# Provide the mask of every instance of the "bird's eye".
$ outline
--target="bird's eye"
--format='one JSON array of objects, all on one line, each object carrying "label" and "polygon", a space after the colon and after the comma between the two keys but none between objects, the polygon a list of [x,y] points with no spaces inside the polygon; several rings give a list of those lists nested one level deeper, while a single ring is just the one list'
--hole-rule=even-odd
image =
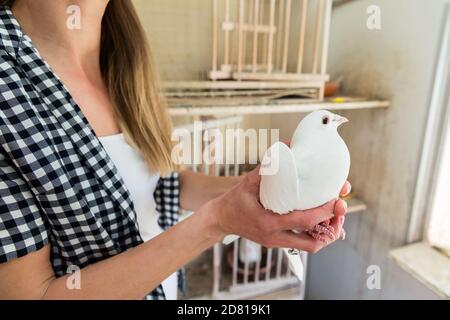
[{"label": "bird's eye", "polygon": [[328,116],[324,116],[322,119],[322,123],[325,125],[328,124],[329,120]]}]

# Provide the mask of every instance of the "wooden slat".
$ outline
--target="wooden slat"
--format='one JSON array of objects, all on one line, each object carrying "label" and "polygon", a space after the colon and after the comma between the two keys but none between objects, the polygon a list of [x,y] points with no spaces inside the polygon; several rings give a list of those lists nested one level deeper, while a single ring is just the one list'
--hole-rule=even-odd
[{"label": "wooden slat", "polygon": [[232,276],[232,283],[233,285],[237,285],[238,269],[238,253],[239,247],[238,249],[239,242],[237,239],[233,244],[233,257]]},{"label": "wooden slat", "polygon": [[346,200],[348,205],[347,213],[356,213],[361,212],[365,210],[367,210],[367,206],[361,199],[357,198],[351,198],[353,199]]},{"label": "wooden slat", "polygon": [[266,267],[267,269],[265,277],[266,282],[267,281],[269,280],[271,275],[272,261],[272,256],[273,250],[274,249],[270,248],[268,249],[267,250]]},{"label": "wooden slat", "polygon": [[246,244],[247,239],[242,239],[241,242],[241,246],[244,246],[244,278],[243,282],[244,284],[248,284],[249,274],[249,267],[248,254]]},{"label": "wooden slat", "polygon": [[173,103],[177,103],[177,99],[188,99],[192,98],[199,99],[203,98],[204,100],[212,98],[212,99],[217,98],[252,97],[265,97],[275,95],[286,92],[291,91],[295,91],[302,88],[288,90],[282,89],[258,90],[244,90],[240,91],[236,90],[216,91],[204,91],[172,92],[165,92],[165,98],[170,101],[173,101]]},{"label": "wooden slat", "polygon": [[[259,52],[261,55],[261,63],[265,65],[267,61],[267,54],[266,56],[267,50],[267,38],[265,34],[261,34],[262,39],[261,40],[261,51]],[[259,16],[259,23],[260,25],[264,25],[265,7],[265,0],[261,0]]]},{"label": "wooden slat", "polygon": [[314,40],[313,55],[313,62],[312,73],[316,73],[318,72],[319,60],[319,50],[321,41],[323,18],[324,4],[324,0],[319,0],[319,1],[316,18],[315,23],[316,21],[315,30]]},{"label": "wooden slat", "polygon": [[[302,103],[307,99],[310,101],[322,101],[317,94],[320,84],[308,83],[309,85],[303,88],[284,90],[261,90],[260,94],[250,95],[249,96],[248,91],[241,91],[239,96],[234,95],[235,92],[228,94],[231,91],[215,92],[210,96],[202,97],[190,96],[191,92],[187,92],[185,96],[179,95],[175,97],[167,98],[168,104],[172,106],[193,106],[197,107],[224,106],[232,106],[265,105],[274,103],[279,104],[294,104],[298,102]],[[215,95],[221,93],[220,96]],[[287,97],[290,99],[283,99]]]},{"label": "wooden slat", "polygon": [[243,37],[244,11],[244,0],[239,0],[239,11],[238,18],[239,16],[238,31],[238,46],[237,53],[238,51],[237,64],[237,71],[241,73],[243,66],[243,51],[244,41]]},{"label": "wooden slat", "polygon": [[[259,282],[261,265],[261,259],[258,259],[256,263],[255,271],[254,282],[255,283]],[[260,258],[261,256],[262,258],[262,247],[259,247]]]},{"label": "wooden slat", "polygon": [[283,72],[287,72],[288,53],[289,45],[290,26],[291,6],[291,0],[286,0],[285,13],[285,23],[284,30],[283,51],[282,70]]},{"label": "wooden slat", "polygon": [[[283,277],[279,279],[274,278],[268,281],[261,281],[257,283],[250,283],[246,285],[240,284],[236,286],[231,286],[229,291],[223,291],[215,298],[220,299],[228,300],[233,299],[248,299],[257,296],[261,294],[266,294],[280,289],[289,287],[298,286],[298,279],[295,277],[291,277],[287,278]],[[208,299],[208,297],[201,297],[198,299]]]},{"label": "wooden slat", "polygon": [[304,56],[305,41],[306,25],[306,17],[308,0],[301,0],[301,7],[300,20],[299,41],[297,61],[297,73],[301,73],[302,71]]},{"label": "wooden slat", "polygon": [[[237,141],[235,148],[236,148],[235,152],[236,156],[234,164],[234,170],[233,175],[235,176],[239,176],[239,161],[241,154],[239,154],[243,151],[242,148],[241,141]],[[234,127],[235,133],[240,127],[240,125],[241,121],[237,122],[235,122]],[[242,120],[242,119],[243,118],[239,119]]]},{"label": "wooden slat", "polygon": [[259,1],[261,0],[253,0],[255,1],[254,6],[254,29],[253,34],[252,63],[252,72],[256,72],[257,65],[258,61],[258,54],[257,56],[258,50],[258,23]]},{"label": "wooden slat", "polygon": [[240,82],[232,81],[171,81],[163,83],[163,90],[209,90],[236,89],[240,90],[257,89],[287,89],[304,88],[308,86],[308,84],[304,85],[306,81],[328,81],[328,77],[321,75],[303,74],[303,76],[298,78],[303,82],[297,81],[244,81]]},{"label": "wooden slat", "polygon": [[290,104],[278,104],[256,105],[232,106],[204,106],[200,107],[190,106],[169,107],[169,114],[173,116],[200,115],[224,115],[265,114],[297,113],[302,112],[310,112],[323,109],[331,110],[355,110],[362,109],[385,108],[390,106],[390,102],[383,100],[374,100],[370,101],[354,101],[338,103],[327,101],[322,102],[314,101],[302,103]]},{"label": "wooden slat", "polygon": [[253,35],[244,28],[247,26],[253,29],[254,25],[252,20],[253,14],[253,7],[254,3],[253,0],[246,0],[248,4],[247,9],[245,13],[247,17],[247,19],[243,24],[242,28],[243,28],[244,33],[243,38],[244,36],[243,55],[243,69],[245,69],[245,67],[249,60],[248,59],[248,49],[250,41],[249,43],[248,39]]},{"label": "wooden slat", "polygon": [[[229,66],[230,62],[230,58],[229,60],[230,52],[230,31],[226,30],[224,32],[224,64]],[[230,0],[225,0],[225,22],[230,22]]]},{"label": "wooden slat", "polygon": [[280,69],[281,71],[282,65],[282,60],[283,36],[283,26],[284,28],[283,21],[283,10],[285,6],[284,1],[286,0],[279,0],[278,3],[278,12],[276,36],[276,68]]},{"label": "wooden slat", "polygon": [[[267,72],[271,74],[273,67],[273,50],[274,36],[274,32],[270,32],[268,35],[269,39],[268,40],[268,44],[267,51],[268,49],[267,56]],[[270,0],[269,17],[269,27],[272,29],[276,28],[275,27],[275,0]]]},{"label": "wooden slat", "polygon": [[218,14],[218,0],[213,0],[212,7],[212,71],[217,71],[218,61],[218,50],[217,39],[218,35],[217,34]]},{"label": "wooden slat", "polygon": [[278,73],[280,72],[275,73],[249,72],[238,72],[233,73],[233,78],[240,80],[252,80],[275,81],[324,81],[324,82],[329,80],[329,75],[313,74],[309,74],[287,73]]},{"label": "wooden slat", "polygon": [[219,244],[215,244],[213,248],[213,284],[212,295],[215,296],[219,291],[220,287],[221,267],[220,269],[221,259],[220,260],[221,252],[221,245]]},{"label": "wooden slat", "polygon": [[324,21],[324,29],[322,39],[322,47],[321,60],[320,73],[322,74],[326,74],[327,64],[329,45],[330,31],[331,21],[332,5],[332,0],[326,0],[325,8]]},{"label": "wooden slat", "polygon": [[305,282],[307,278],[308,260],[308,253],[304,252],[302,252],[300,253],[303,265],[303,280],[300,287],[300,299],[303,300],[305,299],[306,289],[306,287]]},{"label": "wooden slat", "polygon": [[277,249],[277,256],[276,273],[276,277],[279,278],[281,277],[282,266],[283,250],[281,249]]}]

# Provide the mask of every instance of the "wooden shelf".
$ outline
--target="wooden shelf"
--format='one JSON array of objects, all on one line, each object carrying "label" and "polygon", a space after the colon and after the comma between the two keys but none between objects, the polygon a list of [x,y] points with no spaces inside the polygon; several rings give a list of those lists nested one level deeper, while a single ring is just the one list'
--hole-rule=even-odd
[{"label": "wooden shelf", "polygon": [[357,213],[363,211],[367,209],[367,205],[360,199],[356,197],[347,200],[348,208],[347,213]]},{"label": "wooden shelf", "polygon": [[450,299],[450,258],[446,255],[424,242],[419,242],[391,250],[389,253],[389,257],[401,268],[411,275],[444,299]]},{"label": "wooden shelf", "polygon": [[390,102],[386,100],[371,100],[362,98],[348,97],[333,98],[322,101],[307,99],[287,99],[273,100],[267,103],[245,103],[241,104],[234,99],[217,99],[217,103],[214,103],[214,99],[208,99],[207,103],[200,98],[198,102],[192,101],[185,103],[169,102],[169,114],[172,116],[189,116],[212,115],[217,116],[255,114],[276,114],[289,113],[310,112],[321,109],[334,110],[352,110],[363,109],[386,108],[390,106]]}]

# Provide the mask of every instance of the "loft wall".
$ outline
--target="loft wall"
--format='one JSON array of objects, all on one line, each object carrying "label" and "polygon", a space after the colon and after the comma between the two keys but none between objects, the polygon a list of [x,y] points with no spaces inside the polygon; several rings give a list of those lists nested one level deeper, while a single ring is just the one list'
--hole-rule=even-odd
[{"label": "loft wall", "polygon": [[[344,75],[344,89],[349,93],[390,99],[393,105],[389,110],[367,111],[354,111],[342,113],[352,121],[343,130],[344,139],[348,142],[352,157],[351,181],[356,191],[367,203],[369,210],[349,217],[347,221],[348,240],[338,243],[332,248],[312,257],[309,269],[307,298],[401,299],[438,298],[435,294],[400,269],[387,258],[387,253],[391,249],[405,244],[426,122],[435,64],[439,48],[440,34],[446,1],[396,0],[362,0],[343,6],[335,11],[333,17],[329,65],[333,76]],[[366,28],[366,8],[373,3],[381,7],[382,31],[371,31]],[[381,290],[368,290],[366,286],[367,275],[366,270],[369,265],[378,265],[381,269],[382,282]],[[282,117],[278,117],[272,123],[275,127]]]}]

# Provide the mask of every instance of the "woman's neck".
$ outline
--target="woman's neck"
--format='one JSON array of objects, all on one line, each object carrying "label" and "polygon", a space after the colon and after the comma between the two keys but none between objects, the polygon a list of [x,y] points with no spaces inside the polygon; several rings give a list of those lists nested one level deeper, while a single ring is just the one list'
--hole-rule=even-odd
[{"label": "woman's neck", "polygon": [[33,40],[35,44],[44,56],[49,56],[69,62],[75,67],[79,67],[85,70],[99,69],[99,62],[101,31],[101,24],[104,13],[109,0],[17,0],[12,9],[14,14],[24,30]]}]

